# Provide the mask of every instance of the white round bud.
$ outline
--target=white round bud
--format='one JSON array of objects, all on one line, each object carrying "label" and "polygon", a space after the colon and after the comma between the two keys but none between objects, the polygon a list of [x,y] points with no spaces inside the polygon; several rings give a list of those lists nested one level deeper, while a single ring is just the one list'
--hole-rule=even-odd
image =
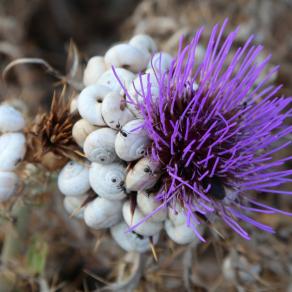
[{"label": "white round bud", "polygon": [[169,54],[165,52],[157,52],[152,58],[149,63],[148,66],[148,68],[152,68],[155,72],[162,74],[166,72],[170,67],[173,60],[173,57]]},{"label": "white round bud", "polygon": [[131,39],[129,42],[129,44],[136,48],[140,49],[142,51],[150,56],[156,52],[157,51],[157,47],[153,39],[148,35],[142,34],[138,34],[131,38]]},{"label": "white round bud", "polygon": [[[129,97],[127,97],[127,106],[132,113],[138,118],[143,118],[143,116],[136,105],[136,103],[143,104],[145,103],[143,96],[147,96],[150,92],[152,101],[154,102],[158,99],[159,95],[159,87],[157,79],[153,70],[151,69],[147,69],[145,73],[145,74],[142,75],[137,77],[127,88]],[[149,93],[148,82],[150,82],[150,91]]]},{"label": "white round bud", "polygon": [[24,134],[20,133],[7,133],[0,136],[0,170],[7,171],[13,170],[16,166],[18,162],[22,160],[25,154],[26,148],[26,143]]},{"label": "white round bud", "polygon": [[[98,84],[100,84],[109,87],[112,91],[116,91],[120,92],[122,88],[113,71],[112,68],[108,70],[98,79]],[[135,76],[136,75],[126,69],[120,68],[115,68],[115,71],[118,77],[122,84],[126,87],[134,80]]]},{"label": "white round bud", "polygon": [[12,172],[10,172],[0,171],[0,202],[2,202],[9,199],[15,192],[17,188],[18,184],[18,178],[16,174]]},{"label": "white round bud", "polygon": [[84,71],[83,78],[83,82],[85,86],[90,86],[88,85],[96,84],[100,76],[107,70],[104,62],[104,58],[100,56],[95,56],[91,58],[90,58]]},{"label": "white round bud", "polygon": [[149,54],[145,54],[144,52],[129,44],[118,44],[109,49],[106,53],[104,58],[105,62],[108,67],[115,66],[113,67],[118,67],[126,69],[136,73],[141,71],[145,69],[147,66],[149,59]]},{"label": "white round bud", "polygon": [[138,159],[142,157],[146,154],[146,149],[150,142],[150,140],[146,132],[143,127],[143,120],[139,119],[131,121],[124,125],[120,132],[117,135],[115,142],[115,150],[117,154],[122,160],[129,161],[133,161]]},{"label": "white round bud", "polygon": [[99,229],[108,228],[116,224],[121,220],[122,216],[122,201],[112,201],[99,197],[98,197],[86,205],[84,213],[84,220],[87,226],[95,229]]},{"label": "white round bud", "polygon": [[111,200],[120,200],[126,197],[124,189],[124,183],[126,171],[125,167],[119,163],[115,163],[104,165],[96,163],[92,163],[90,169],[89,178],[92,189],[101,197]]},{"label": "white round bud", "polygon": [[131,98],[137,101],[142,101],[142,99],[141,95],[143,95],[143,91],[146,96],[148,92],[148,83],[150,82],[151,93],[153,96],[156,92],[157,94],[158,87],[158,83],[157,78],[154,71],[151,69],[147,69],[145,73],[135,78],[133,82],[128,86],[128,92]]},{"label": "white round bud", "polygon": [[3,132],[15,132],[19,131],[23,129],[25,125],[25,121],[22,114],[13,107],[8,105],[2,104],[4,105],[0,105],[0,131]]},{"label": "white round bud", "polygon": [[160,174],[159,169],[160,171],[159,163],[153,161],[149,158],[147,157],[143,157],[145,158],[141,158],[127,174],[125,184],[127,190],[134,191],[142,191],[147,190],[153,187],[156,183],[160,177]]},{"label": "white round bud", "polygon": [[78,109],[80,114],[82,118],[86,119],[89,122],[94,125],[100,126],[104,126],[106,124],[105,123],[102,117],[101,110],[103,100],[107,93],[108,94],[111,90],[111,89],[105,86],[99,84],[95,84],[89,86],[82,90],[79,96],[78,101]]},{"label": "white round bud", "polygon": [[81,119],[75,123],[72,130],[72,135],[76,143],[81,147],[83,147],[85,141],[88,135],[99,128],[91,124],[86,120],[85,119]]},{"label": "white round bud", "polygon": [[125,101],[121,95],[117,92],[110,92],[105,98],[102,105],[102,115],[107,125],[112,128],[117,129],[118,129],[123,126],[128,122],[131,120],[135,119],[134,115],[131,112],[126,106]]},{"label": "white round bud", "polygon": [[[113,238],[117,243],[120,247],[129,252],[134,251],[142,253],[145,252],[150,249],[150,241],[149,237],[137,234],[136,232],[127,232],[129,228],[129,226],[124,222],[120,222],[120,223],[112,227],[111,227],[110,231]],[[153,244],[157,244],[159,237],[159,233],[153,236]]]},{"label": "white round bud", "polygon": [[172,240],[178,244],[182,244],[181,245],[190,243],[196,240],[199,242],[199,240],[192,229],[185,224],[179,226],[175,226],[170,220],[166,220],[165,223],[165,229],[167,234]]},{"label": "white round bud", "polygon": [[79,163],[73,161],[69,161],[64,167],[59,174],[58,179],[58,187],[59,189],[64,195],[69,196],[79,196],[85,193],[90,189],[89,178],[89,166],[87,165],[83,165]]},{"label": "white round bud", "polygon": [[143,103],[144,105],[143,95],[147,96],[149,92],[148,84],[150,81],[150,90],[151,98],[154,102],[158,99],[159,93],[159,87],[157,79],[153,70],[151,69],[147,69],[145,73],[135,78],[133,82],[129,84],[128,89],[127,87],[129,98],[126,99],[130,101],[127,104],[127,106],[134,115],[141,118],[142,116],[138,109],[136,108],[135,104],[131,103],[131,101],[135,102],[136,103]]},{"label": "white round bud", "polygon": [[117,156],[115,152],[115,140],[117,135],[116,131],[110,128],[100,128],[89,134],[85,140],[83,149],[86,156],[89,160],[93,162],[97,162],[103,164],[109,164],[116,160],[117,160]]},{"label": "white round bud", "polygon": [[[136,207],[133,214],[132,213],[131,206],[129,201],[126,201],[123,206],[123,217],[128,226],[132,226],[142,221],[144,217],[145,217],[141,211],[138,207]],[[136,227],[135,230],[139,234],[147,236],[151,236],[157,234],[162,229],[163,225],[161,222],[152,222],[149,220],[147,220]]]},{"label": "white round bud", "polygon": [[[137,205],[140,209],[142,213],[146,216],[150,214],[158,208],[158,207],[163,203],[156,200],[153,194],[149,194],[145,192],[138,192],[137,197]],[[149,219],[149,221],[158,222],[164,221],[166,219],[167,215],[167,209],[168,208],[164,207],[152,215]]]},{"label": "white round bud", "polygon": [[178,204],[176,204],[175,207],[169,207],[168,210],[168,216],[170,220],[175,226],[179,226],[185,224],[186,224],[186,215],[182,207]]}]

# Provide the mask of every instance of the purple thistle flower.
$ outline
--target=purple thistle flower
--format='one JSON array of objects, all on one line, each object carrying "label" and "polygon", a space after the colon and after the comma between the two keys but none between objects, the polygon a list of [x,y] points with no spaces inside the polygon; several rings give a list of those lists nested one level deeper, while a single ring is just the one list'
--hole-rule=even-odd
[{"label": "purple thistle flower", "polygon": [[[284,124],[285,119],[291,116],[291,97],[286,98],[276,96],[282,86],[273,86],[268,82],[279,67],[273,68],[263,79],[259,79],[271,56],[259,63],[257,58],[263,47],[259,45],[252,45],[252,35],[244,45],[231,54],[231,48],[237,34],[238,28],[223,39],[223,34],[227,21],[220,28],[217,24],[212,30],[203,61],[197,62],[195,54],[203,29],[200,29],[190,43],[184,47],[181,39],[178,52],[167,72],[162,74],[156,71],[159,88],[159,96],[154,96],[151,91],[150,75],[147,84],[144,88],[140,77],[142,90],[141,101],[135,101],[126,91],[128,103],[134,103],[141,113],[145,121],[145,128],[152,142],[148,154],[162,165],[162,175],[156,199],[163,202],[159,209],[166,206],[176,209],[177,203],[184,208],[188,224],[200,238],[204,240],[195,227],[206,221],[220,219],[245,239],[249,239],[249,235],[240,225],[241,220],[267,232],[273,232],[272,228],[260,223],[249,217],[251,212],[290,214],[259,202],[252,195],[252,191],[259,193],[292,194],[292,191],[283,191],[276,188],[281,184],[291,182],[292,170],[278,169],[292,157],[287,157],[276,160],[272,156],[292,143],[280,139],[292,132],[292,127]],[[151,214],[142,221],[148,220]]]}]

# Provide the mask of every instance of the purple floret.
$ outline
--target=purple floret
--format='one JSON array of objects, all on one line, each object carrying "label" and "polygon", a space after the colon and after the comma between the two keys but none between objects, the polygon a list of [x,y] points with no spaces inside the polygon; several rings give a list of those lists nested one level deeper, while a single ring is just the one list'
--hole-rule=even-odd
[{"label": "purple floret", "polygon": [[276,194],[291,195],[292,191],[285,191],[277,188],[281,185],[292,181],[291,176],[292,170],[283,170],[283,165],[292,157],[274,158],[275,154],[292,144],[287,137],[292,131],[292,126],[285,125],[285,120],[291,116],[291,97],[282,97],[277,95],[281,87],[271,85],[271,77],[277,72],[278,67],[273,68],[263,77],[263,72],[270,60],[270,56],[259,63],[258,56],[263,49],[261,45],[252,45],[253,35],[248,39],[244,46],[231,51],[238,29],[223,37],[226,20],[221,27],[217,25],[213,28],[203,60],[198,61],[195,55],[203,29],[199,30],[189,44],[183,48],[183,38],[181,39],[178,51],[168,71],[162,74],[156,71],[159,88],[159,96],[153,96],[149,77],[147,88],[143,88],[140,101],[136,101],[126,93],[128,102],[136,105],[145,120],[145,128],[152,142],[148,154],[156,161],[160,161],[163,173],[156,199],[163,202],[161,208],[167,206],[175,209],[178,204],[184,208],[188,224],[201,239],[197,226],[207,221],[222,220],[245,239],[251,238],[239,223],[243,221],[267,232],[273,232],[272,228],[256,221],[249,216],[254,212],[270,214],[277,213],[290,214],[257,201],[254,194]]}]

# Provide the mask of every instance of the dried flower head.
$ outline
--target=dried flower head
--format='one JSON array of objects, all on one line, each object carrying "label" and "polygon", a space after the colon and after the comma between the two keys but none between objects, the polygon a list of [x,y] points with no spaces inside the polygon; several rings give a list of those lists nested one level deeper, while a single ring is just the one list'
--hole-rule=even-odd
[{"label": "dried flower head", "polygon": [[27,137],[28,150],[26,160],[32,162],[38,162],[50,170],[55,170],[61,167],[70,159],[80,160],[82,153],[77,149],[79,149],[72,137],[72,129],[75,122],[75,117],[70,112],[70,104],[65,96],[65,90],[63,90],[60,96],[53,95],[51,106],[49,113],[38,114],[26,133]]},{"label": "dried flower head", "polygon": [[159,86],[158,96],[151,92],[150,76],[146,86],[141,82],[142,91],[141,102],[135,100],[127,93],[128,103],[134,103],[141,113],[145,121],[144,126],[152,142],[148,152],[152,159],[162,164],[162,173],[159,190],[155,198],[163,202],[159,209],[165,206],[176,209],[179,204],[184,209],[187,223],[203,241],[196,227],[204,221],[221,219],[230,227],[244,238],[249,239],[248,233],[240,226],[239,221],[244,221],[268,232],[273,232],[272,228],[256,221],[244,213],[248,212],[275,213],[288,213],[259,202],[253,197],[251,192],[282,194],[292,194],[292,192],[277,189],[277,186],[290,181],[291,170],[277,169],[292,157],[274,160],[272,155],[290,145],[291,141],[281,142],[281,139],[291,133],[292,127],[284,125],[285,118],[291,116],[292,110],[287,108],[292,98],[276,97],[281,86],[270,85],[269,81],[278,68],[273,68],[263,79],[259,78],[270,59],[270,56],[260,63],[257,58],[263,46],[251,44],[253,36],[232,54],[231,50],[238,28],[223,39],[224,30],[227,22],[226,20],[220,29],[217,24],[213,29],[202,61],[197,61],[195,54],[203,29],[199,30],[189,44],[183,48],[183,38],[180,43],[177,55],[166,73],[161,73],[157,70],[156,75]]}]

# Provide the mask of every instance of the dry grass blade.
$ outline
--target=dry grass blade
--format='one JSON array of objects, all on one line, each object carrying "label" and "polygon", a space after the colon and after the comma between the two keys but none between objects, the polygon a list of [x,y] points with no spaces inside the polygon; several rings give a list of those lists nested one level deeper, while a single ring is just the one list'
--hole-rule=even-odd
[{"label": "dry grass blade", "polygon": [[77,74],[80,67],[80,62],[78,50],[73,40],[70,40],[70,42],[68,52],[66,70],[67,74],[66,75],[68,79],[73,79]]},{"label": "dry grass blade", "polygon": [[7,75],[13,67],[20,65],[27,64],[33,64],[42,65],[45,67],[49,74],[51,74],[55,77],[59,79],[61,79],[63,78],[62,74],[52,67],[49,63],[44,60],[40,58],[19,58],[9,63],[4,69],[2,75],[3,79],[6,80],[7,76]]},{"label": "dry grass blade", "polygon": [[81,205],[80,208],[82,208],[88,204],[90,202],[94,200],[97,196],[94,192],[90,192],[84,200]]},{"label": "dry grass blade", "polygon": [[76,208],[75,208],[69,216],[70,219],[74,218],[75,216],[76,215],[81,211],[82,207],[81,206]]},{"label": "dry grass blade", "polygon": [[83,272],[91,277],[96,280],[105,285],[109,285],[111,284],[102,278],[95,274],[94,274],[88,270],[83,270]]},{"label": "dry grass blade", "polygon": [[137,196],[133,194],[133,195],[130,196],[130,204],[131,220],[131,226],[133,222],[133,215],[134,217],[135,210],[137,206]]},{"label": "dry grass blade", "polygon": [[[102,291],[134,291],[137,286],[142,275],[143,267],[144,267],[142,257],[142,255],[138,253],[127,253],[124,258],[122,262],[122,266],[120,270],[119,271],[117,282],[113,283],[112,283],[101,289],[97,290],[97,291],[101,292]],[[130,265],[131,267],[127,266]]]},{"label": "dry grass blade", "polygon": [[150,240],[150,246],[153,257],[156,263],[157,261],[158,263],[158,258],[157,253],[153,242],[153,238],[151,235]]},{"label": "dry grass blade", "polygon": [[8,73],[10,72],[13,67],[20,65],[28,64],[33,65],[40,65],[44,67],[50,75],[60,80],[62,84],[66,84],[66,83],[70,84],[73,88],[77,90],[81,90],[83,89],[83,85],[63,75],[57,70],[51,66],[48,62],[40,58],[19,58],[9,63],[4,69],[2,75],[3,81],[7,80]]},{"label": "dry grass blade", "polygon": [[198,245],[195,243],[191,243],[187,248],[183,255],[182,263],[183,269],[183,283],[186,290],[187,291],[192,291],[190,280],[192,273],[192,269],[193,257],[192,250]]}]

